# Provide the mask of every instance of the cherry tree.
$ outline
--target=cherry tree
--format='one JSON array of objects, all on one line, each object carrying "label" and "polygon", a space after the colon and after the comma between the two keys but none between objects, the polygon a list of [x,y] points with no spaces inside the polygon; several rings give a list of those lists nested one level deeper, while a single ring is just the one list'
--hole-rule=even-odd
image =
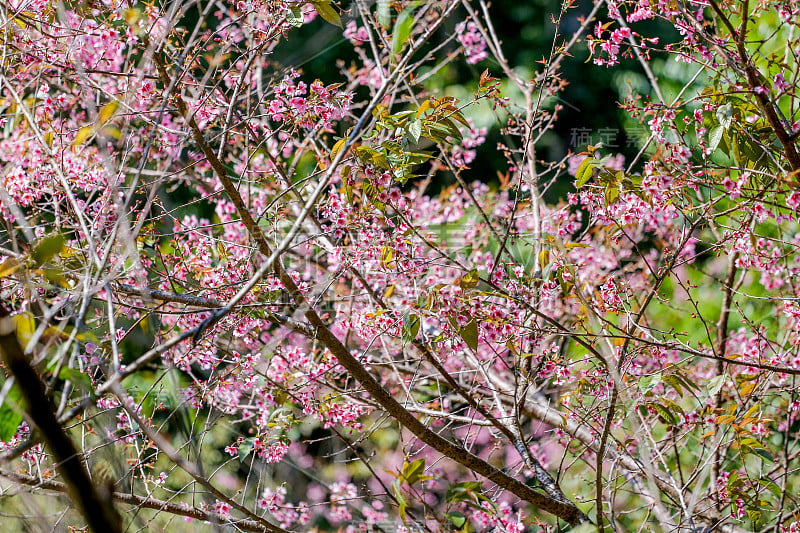
[{"label": "cherry tree", "polygon": [[[509,63],[492,6],[484,0],[361,2],[258,0],[153,3],[9,0],[2,5],[0,264],[2,383],[0,387],[0,482],[4,512],[35,516],[72,530],[113,531],[167,528],[240,531],[553,531],[557,529],[798,531],[800,320],[798,99],[800,7],[795,0],[565,2],[550,15],[555,34],[549,53],[536,66]],[[617,104],[648,133],[629,160],[599,143],[552,161],[539,152],[562,111],[559,96],[568,84],[562,66],[576,60],[641,71],[648,85]],[[306,24],[333,30],[353,49],[333,80],[279,65],[275,51],[294,44]],[[494,116],[502,131],[496,181],[473,171],[488,132],[477,116]],[[481,70],[459,99],[429,83],[452,64]],[[568,181],[572,192],[553,202],[552,188]]]}]

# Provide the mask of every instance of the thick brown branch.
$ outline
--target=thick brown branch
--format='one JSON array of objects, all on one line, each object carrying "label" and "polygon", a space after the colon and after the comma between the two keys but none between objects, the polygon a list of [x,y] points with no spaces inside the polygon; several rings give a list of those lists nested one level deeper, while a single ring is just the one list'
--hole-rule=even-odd
[{"label": "thick brown branch", "polygon": [[82,462],[82,455],[58,422],[53,404],[47,396],[42,381],[30,363],[16,336],[16,326],[9,312],[4,306],[0,305],[0,351],[9,371],[13,375],[25,401],[28,416],[38,429],[45,443],[53,454],[58,472],[65,481],[65,488],[70,497],[86,520],[89,528],[97,533],[121,533],[121,520],[109,501],[101,497],[91,480]]},{"label": "thick brown branch", "polygon": [[[147,498],[131,494],[116,492],[111,492],[111,498],[115,501],[140,508],[145,508],[176,515],[188,517],[213,523],[232,524],[237,530],[260,533],[264,532],[264,527],[255,521],[244,519],[236,519],[216,513],[153,498]],[[0,476],[9,480],[32,487],[56,491],[64,493],[68,491],[67,486],[63,483],[51,480],[43,480],[35,477],[17,473],[0,471]]]}]

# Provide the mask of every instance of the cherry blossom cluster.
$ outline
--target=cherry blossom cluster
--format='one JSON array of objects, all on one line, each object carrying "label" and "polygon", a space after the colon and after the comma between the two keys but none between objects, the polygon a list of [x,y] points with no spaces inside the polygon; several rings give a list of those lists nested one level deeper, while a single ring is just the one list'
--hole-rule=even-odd
[{"label": "cherry blossom cluster", "polygon": [[456,28],[456,35],[459,42],[464,48],[464,55],[468,64],[476,64],[488,57],[487,44],[477,24],[473,20],[459,24]]},{"label": "cherry blossom cluster", "polygon": [[324,87],[320,81],[314,81],[309,87],[303,80],[298,80],[299,74],[293,71],[274,87],[275,97],[267,103],[267,107],[273,121],[286,124],[293,124],[309,130],[330,129],[333,122],[342,119],[347,112],[353,95],[343,92],[331,87]]}]

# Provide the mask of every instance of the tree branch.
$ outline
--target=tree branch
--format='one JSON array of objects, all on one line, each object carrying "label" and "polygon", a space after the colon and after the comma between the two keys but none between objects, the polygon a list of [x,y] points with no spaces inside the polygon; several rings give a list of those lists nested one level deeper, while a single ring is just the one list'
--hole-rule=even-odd
[{"label": "tree branch", "polygon": [[[238,530],[258,533],[262,533],[266,530],[262,525],[254,521],[246,519],[235,519],[231,517],[193,507],[183,506],[179,504],[153,498],[147,498],[131,494],[116,492],[111,492],[111,499],[132,506],[170,513],[175,515],[188,517],[213,523],[231,524]],[[67,486],[63,483],[51,480],[46,480],[35,477],[17,473],[0,471],[0,476],[9,480],[32,487],[46,489],[64,493],[68,492]]]}]

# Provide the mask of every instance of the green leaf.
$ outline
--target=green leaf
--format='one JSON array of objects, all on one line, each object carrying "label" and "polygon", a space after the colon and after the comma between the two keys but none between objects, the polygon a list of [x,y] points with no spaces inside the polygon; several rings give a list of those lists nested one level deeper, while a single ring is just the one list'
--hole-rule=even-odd
[{"label": "green leaf", "polygon": [[0,278],[6,277],[12,274],[22,266],[22,262],[14,258],[8,258],[1,263],[0,264]]},{"label": "green leaf", "polygon": [[407,159],[409,164],[419,164],[423,163],[427,161],[433,157],[433,153],[429,151],[421,151],[419,152],[406,152],[405,155]]},{"label": "green leaf", "polygon": [[32,252],[31,256],[37,266],[40,266],[51,259],[62,251],[66,243],[65,237],[61,234],[55,234],[44,237],[37,245]]},{"label": "green leaf", "polygon": [[781,498],[782,492],[779,486],[771,480],[767,478],[762,478],[757,480],[758,483],[764,487],[777,498]]},{"label": "green leaf", "polygon": [[326,21],[331,24],[343,28],[340,15],[332,5],[331,0],[311,0],[318,14]]},{"label": "green leaf", "polygon": [[734,491],[742,484],[738,477],[739,477],[738,470],[733,470],[730,474],[729,478],[727,482],[727,488],[729,495]]},{"label": "green leaf", "polygon": [[119,101],[111,101],[102,107],[98,113],[98,124],[104,124],[110,120],[114,115],[119,106]]},{"label": "green leaf", "polygon": [[752,381],[758,379],[759,375],[757,374],[739,374],[734,377],[734,379],[739,386],[743,383]]},{"label": "green leaf", "polygon": [[698,391],[700,390],[699,386],[690,380],[687,375],[680,372],[673,374],[687,390],[692,391]]},{"label": "green leaf", "polygon": [[482,489],[482,483],[477,481],[467,481],[453,484],[449,487],[445,497],[447,502],[470,501],[477,501],[477,496]]},{"label": "green leaf", "polygon": [[661,381],[662,377],[660,372],[645,376],[641,377],[638,381],[638,385],[642,393],[646,394],[654,389]]},{"label": "green leaf", "polygon": [[[569,533],[592,533],[597,531],[599,529],[591,523],[584,523],[577,526],[570,528]],[[589,513],[591,507],[584,510],[585,513]]]},{"label": "green leaf", "polygon": [[430,477],[421,475],[425,468],[426,464],[425,458],[421,458],[410,463],[405,463],[402,472],[402,476],[409,485],[412,485],[420,481],[427,479],[431,479]]},{"label": "green leaf", "polygon": [[445,515],[455,527],[459,528],[463,528],[467,521],[466,516],[460,512],[456,511],[448,513]]},{"label": "green leaf", "polygon": [[255,437],[251,437],[246,439],[240,443],[237,449],[240,462],[243,462],[253,449],[254,447]]},{"label": "green leaf", "polygon": [[580,188],[589,181],[593,174],[594,164],[595,160],[591,157],[588,157],[582,161],[576,173],[576,180],[575,184],[576,188]]},{"label": "green leaf", "polygon": [[391,21],[391,17],[390,0],[377,0],[377,7],[376,14],[379,24],[384,28],[388,28]]},{"label": "green leaf", "polygon": [[731,155],[733,155],[735,161],[739,166],[744,166],[742,156],[740,152],[739,145],[739,135],[729,135],[731,147]]},{"label": "green leaf", "polygon": [[69,381],[78,386],[83,391],[93,391],[91,378],[85,373],[70,367],[65,367],[60,370],[59,378],[65,381]]},{"label": "green leaf", "polygon": [[371,200],[380,192],[377,187],[370,182],[365,181],[362,186],[363,191]]},{"label": "green leaf", "polygon": [[459,329],[459,333],[462,338],[469,348],[470,347],[473,351],[477,350],[478,344],[478,327],[477,322],[473,317],[466,325]]},{"label": "green leaf", "polygon": [[383,246],[381,250],[380,262],[382,267],[388,269],[392,269],[393,263],[393,249],[388,246]]},{"label": "green leaf", "polygon": [[332,148],[331,153],[331,158],[335,158],[345,145],[347,141],[348,138],[344,138],[337,141]]},{"label": "green leaf", "polygon": [[722,375],[716,376],[709,381],[706,387],[709,397],[715,397],[719,392],[722,388],[726,380],[726,375]]},{"label": "green leaf", "polygon": [[676,425],[680,422],[680,418],[668,407],[660,403],[654,403],[649,404],[654,408],[661,419],[666,423],[670,425]]},{"label": "green leaf", "polygon": [[394,496],[398,504],[398,512],[402,520],[405,522],[406,518],[406,510],[408,504],[404,496],[402,491],[401,482],[400,478],[396,478],[392,483],[392,487]]},{"label": "green leaf", "polygon": [[774,462],[774,459],[771,453],[757,440],[750,438],[745,438],[740,441],[740,445],[743,453],[748,454],[754,453],[757,455],[770,462]]},{"label": "green leaf", "polygon": [[448,138],[452,138],[459,142],[462,140],[462,135],[460,131],[452,121],[448,119],[443,119],[437,122],[429,120],[424,120],[426,128],[425,136],[436,142],[444,144],[453,144]]},{"label": "green leaf", "polygon": [[403,346],[414,341],[419,331],[421,324],[421,318],[416,314],[408,312],[403,314],[402,336]]},{"label": "green leaf", "polygon": [[403,156],[404,152],[402,146],[398,142],[390,140],[382,142],[381,146],[385,148],[392,156]]},{"label": "green leaf", "polygon": [[619,187],[610,184],[605,188],[604,195],[604,200],[606,205],[610,205],[616,201],[620,194],[620,190]]},{"label": "green leaf", "polygon": [[304,22],[304,17],[301,8],[298,6],[294,6],[290,8],[290,12],[287,16],[287,21],[290,25],[294,27],[298,27],[302,26]]},{"label": "green leaf", "polygon": [[21,408],[22,396],[19,387],[14,383],[9,389],[0,408],[0,441],[8,442],[13,438],[23,420],[23,412]]},{"label": "green leaf", "polygon": [[454,111],[451,115],[452,117],[463,125],[468,129],[472,128],[470,124],[467,120],[461,112],[462,111]]},{"label": "green leaf", "polygon": [[712,129],[709,133],[709,148],[712,152],[716,150],[722,140],[725,129],[723,126],[719,125]]},{"label": "green leaf", "polygon": [[668,374],[662,377],[662,381],[674,389],[681,396],[683,396],[683,390],[681,382],[675,375]]},{"label": "green leaf", "polygon": [[47,280],[52,283],[60,285],[64,287],[68,287],[68,280],[63,269],[56,267],[44,267],[42,270]]},{"label": "green leaf", "polygon": [[422,133],[422,122],[419,120],[414,120],[409,122],[406,128],[409,136],[414,143],[418,143],[420,137]]},{"label": "green leaf", "polygon": [[398,16],[395,22],[392,39],[392,52],[396,54],[399,53],[407,42],[413,28],[414,22],[413,10],[409,9],[406,9]]},{"label": "green leaf", "polygon": [[730,127],[732,120],[733,116],[733,112],[732,103],[729,102],[717,108],[716,115],[717,119],[722,127],[726,130]]},{"label": "green leaf", "polygon": [[366,146],[360,146],[356,148],[356,154],[362,162],[370,164],[386,169],[391,169],[390,164],[386,156],[373,148]]},{"label": "green leaf", "polygon": [[[665,406],[669,408],[671,412],[675,413],[679,413],[681,415],[685,415],[685,413],[681,406],[674,401],[668,398],[662,398],[661,400]],[[675,423],[679,423],[681,419],[677,419]]]},{"label": "green leaf", "polygon": [[449,135],[460,142],[463,138],[461,131],[455,123],[449,118],[442,118],[439,122],[445,129]]},{"label": "green leaf", "polygon": [[474,269],[469,272],[461,276],[459,280],[459,286],[464,290],[472,289],[478,286],[480,279],[477,269]]}]

